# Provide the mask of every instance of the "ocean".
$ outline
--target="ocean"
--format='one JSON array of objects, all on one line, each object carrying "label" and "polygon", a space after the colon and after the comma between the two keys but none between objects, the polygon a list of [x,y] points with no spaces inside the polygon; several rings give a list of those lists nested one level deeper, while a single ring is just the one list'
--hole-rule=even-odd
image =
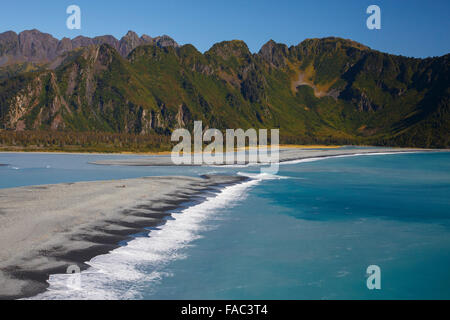
[{"label": "ocean", "polygon": [[[259,167],[200,167],[196,168],[96,166],[87,162],[102,159],[139,157],[135,156],[0,153],[0,162],[7,165],[0,168],[0,188],[52,183],[116,179],[158,175],[241,174],[252,178],[248,181],[224,188],[200,203],[191,203],[173,212],[172,218],[160,227],[149,229],[147,234],[140,234],[110,253],[93,258],[89,263],[92,267],[81,274],[81,288],[68,286],[68,275],[53,275],[50,279],[50,290],[36,297],[40,299],[348,299],[450,299],[450,152],[339,157],[302,161],[281,165],[277,175],[259,174]],[[381,290],[368,290],[366,268],[371,265],[379,266],[381,273]]]}]

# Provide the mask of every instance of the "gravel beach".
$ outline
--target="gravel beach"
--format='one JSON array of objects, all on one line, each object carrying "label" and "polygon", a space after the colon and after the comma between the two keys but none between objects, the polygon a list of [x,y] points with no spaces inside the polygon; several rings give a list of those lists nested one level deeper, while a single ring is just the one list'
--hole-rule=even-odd
[{"label": "gravel beach", "polygon": [[119,246],[119,242],[130,238],[130,235],[145,231],[144,227],[150,227],[163,224],[170,211],[180,206],[183,202],[201,200],[207,190],[213,192],[221,186],[242,181],[244,177],[218,176],[206,176],[201,178],[183,177],[154,177],[108,181],[82,182],[67,184],[36,186],[6,189],[0,189],[0,299],[13,299],[33,296],[47,288],[47,280],[50,274],[65,273],[69,265],[78,265],[82,270],[88,267],[83,263],[89,261],[92,257],[109,252]]},{"label": "gravel beach", "polygon": [[[361,154],[390,153],[419,152],[434,152],[439,150],[433,149],[424,149],[402,148],[363,148],[341,149],[315,149],[293,148],[281,148],[279,151],[279,162],[284,162],[312,158]],[[92,164],[103,165],[114,165],[137,166],[170,166],[174,165],[170,155],[164,155],[162,156],[151,156],[144,158],[129,160],[106,160],[91,162]],[[181,164],[185,166],[194,166],[197,164]],[[246,158],[246,163],[248,163],[248,154]],[[258,161],[258,163],[265,163],[262,161]]]}]

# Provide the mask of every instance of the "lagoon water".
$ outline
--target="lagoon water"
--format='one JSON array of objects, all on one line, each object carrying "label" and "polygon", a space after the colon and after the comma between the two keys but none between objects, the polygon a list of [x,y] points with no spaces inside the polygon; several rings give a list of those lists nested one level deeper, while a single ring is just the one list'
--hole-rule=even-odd
[{"label": "lagoon water", "polygon": [[[127,178],[156,175],[198,175],[208,173],[237,173],[253,177],[250,181],[226,188],[203,202],[178,210],[166,224],[134,239],[108,254],[94,258],[90,263],[92,267],[81,275],[83,291],[68,287],[66,275],[55,275],[50,278],[51,289],[37,298],[233,299],[450,299],[450,152],[344,157],[281,165],[277,176],[260,175],[257,167],[237,168],[106,167],[90,165],[88,161],[134,156],[31,154],[0,154],[0,163],[9,164],[0,168],[0,188],[37,184]],[[366,270],[369,265],[378,265],[381,269],[381,290],[368,290],[366,284]]]}]

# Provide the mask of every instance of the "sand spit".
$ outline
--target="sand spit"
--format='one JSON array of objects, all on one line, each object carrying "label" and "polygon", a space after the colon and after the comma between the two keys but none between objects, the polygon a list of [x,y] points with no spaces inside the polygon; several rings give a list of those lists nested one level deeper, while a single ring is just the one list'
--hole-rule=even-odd
[{"label": "sand spit", "polygon": [[218,191],[221,186],[240,182],[246,178],[227,176],[205,176],[201,178],[187,177],[151,177],[121,180],[85,182],[4,189],[0,189],[0,299],[10,299],[34,296],[48,287],[47,280],[50,274],[65,273],[68,267],[75,264],[82,269],[88,268],[85,262],[98,255],[106,253],[118,247],[120,241],[130,239],[131,235],[146,231],[144,228],[164,224],[171,211],[190,201],[200,201],[209,193]]},{"label": "sand spit", "polygon": [[[434,152],[441,151],[443,150],[429,149],[397,148],[363,148],[341,149],[314,149],[292,148],[281,148],[279,154],[279,161],[283,162],[313,158],[362,154],[391,153],[420,152]],[[110,160],[104,160],[92,162],[90,164],[105,165],[139,166],[170,166],[174,165],[169,154],[162,156],[150,156],[145,158],[121,160],[120,159]],[[180,166],[195,166],[195,164],[183,164]],[[246,163],[248,163],[248,154],[247,156]],[[265,162],[257,161],[262,164]]]}]

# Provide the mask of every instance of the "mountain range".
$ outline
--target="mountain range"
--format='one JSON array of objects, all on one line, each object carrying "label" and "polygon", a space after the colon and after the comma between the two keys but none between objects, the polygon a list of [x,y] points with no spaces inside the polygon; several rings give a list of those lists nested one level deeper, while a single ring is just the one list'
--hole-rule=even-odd
[{"label": "mountain range", "polygon": [[146,35],[140,36],[130,30],[120,41],[112,36],[66,38],[59,40],[36,29],[18,34],[11,31],[0,34],[0,117],[1,139],[9,134],[41,132],[68,133],[92,132],[109,134],[142,136],[149,135],[169,136],[175,128],[184,127],[192,129],[194,120],[202,120],[205,128],[279,128],[282,143],[317,143],[362,144],[445,148],[449,146],[450,119],[449,112],[450,94],[449,75],[450,55],[421,59],[393,55],[377,51],[355,41],[338,38],[307,39],[292,47],[270,40],[256,53],[251,53],[244,41],[234,40],[217,43],[203,54],[190,44],[180,46],[168,35],[154,38]]},{"label": "mountain range", "polygon": [[12,31],[5,32],[0,34],[0,67],[10,65],[27,62],[30,63],[47,63],[55,61],[60,56],[67,52],[83,47],[94,45],[108,44],[115,49],[125,58],[135,47],[142,45],[155,45],[161,48],[168,46],[178,47],[179,45],[171,38],[166,35],[154,38],[147,35],[138,36],[135,32],[130,31],[123,37],[119,40],[110,35],[101,36],[92,38],[80,36],[73,39],[65,38],[58,40],[51,35],[34,29],[25,31],[18,34]]}]

